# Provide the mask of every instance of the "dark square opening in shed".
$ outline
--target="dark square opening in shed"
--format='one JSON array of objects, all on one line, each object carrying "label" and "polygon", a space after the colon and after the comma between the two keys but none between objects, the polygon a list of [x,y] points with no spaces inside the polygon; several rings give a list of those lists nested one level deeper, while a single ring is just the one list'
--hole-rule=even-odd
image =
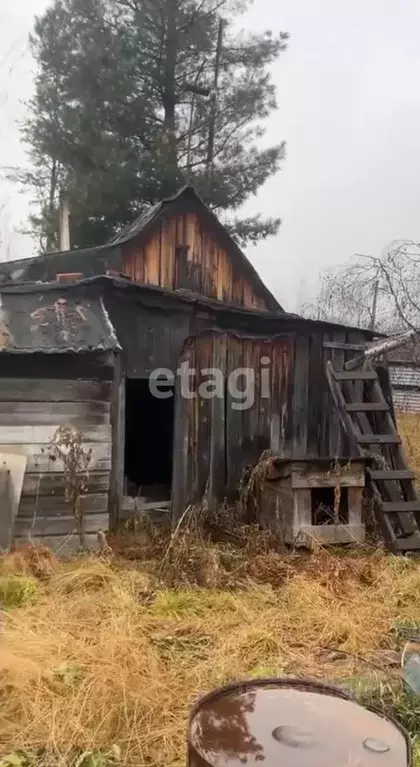
[{"label": "dark square opening in shed", "polygon": [[126,379],[126,420],[125,463],[126,495],[147,497],[156,500],[169,500],[171,495],[173,440],[174,405],[173,387],[166,387],[172,396],[166,399],[155,398],[150,390],[148,379]]}]

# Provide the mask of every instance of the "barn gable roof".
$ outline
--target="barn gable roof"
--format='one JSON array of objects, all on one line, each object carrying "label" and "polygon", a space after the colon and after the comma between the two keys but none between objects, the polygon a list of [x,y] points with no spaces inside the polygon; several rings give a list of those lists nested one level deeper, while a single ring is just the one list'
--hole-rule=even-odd
[{"label": "barn gable roof", "polygon": [[225,227],[199,196],[193,187],[185,186],[173,196],[167,198],[152,206],[107,243],[101,246],[91,248],[49,253],[31,259],[0,264],[0,285],[13,281],[26,282],[40,281],[45,282],[55,280],[57,274],[66,272],[80,273],[86,278],[104,274],[107,270],[122,271],[121,246],[137,238],[146,238],[162,218],[179,206],[188,205],[198,211],[210,224],[238,267],[238,271],[246,276],[254,287],[255,291],[263,298],[269,311],[282,314],[283,309],[259,276],[256,270]]},{"label": "barn gable roof", "polygon": [[193,187],[186,185],[171,197],[164,199],[150,208],[133,222],[122,230],[117,236],[110,240],[109,245],[118,246],[137,238],[146,237],[157,222],[175,207],[184,204],[192,205],[197,211],[207,219],[221,240],[225,243],[232,258],[236,263],[240,272],[246,275],[256,290],[265,300],[269,310],[275,313],[284,311],[278,302],[263,282],[249,260],[226,228],[215,214],[205,203]]}]

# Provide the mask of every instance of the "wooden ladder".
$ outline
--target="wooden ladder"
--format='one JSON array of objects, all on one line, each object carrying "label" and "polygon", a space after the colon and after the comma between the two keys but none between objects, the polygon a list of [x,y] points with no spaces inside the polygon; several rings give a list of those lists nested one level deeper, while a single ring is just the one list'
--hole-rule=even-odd
[{"label": "wooden ladder", "polygon": [[391,409],[383,393],[377,373],[370,363],[365,362],[356,369],[351,369],[354,365],[355,361],[346,364],[346,370],[336,371],[330,362],[327,363],[326,372],[332,396],[344,429],[354,450],[369,461],[367,472],[370,487],[373,493],[376,519],[381,530],[388,549],[395,553],[402,553],[420,551],[420,501],[415,482],[415,474],[410,468],[406,457]]}]

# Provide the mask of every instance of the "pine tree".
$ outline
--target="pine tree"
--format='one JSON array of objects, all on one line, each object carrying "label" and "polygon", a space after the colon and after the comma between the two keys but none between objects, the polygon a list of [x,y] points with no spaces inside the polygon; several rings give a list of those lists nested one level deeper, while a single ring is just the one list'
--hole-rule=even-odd
[{"label": "pine tree", "polygon": [[238,220],[235,211],[277,171],[284,154],[284,143],[264,149],[258,146],[264,132],[264,120],[278,107],[269,67],[286,47],[287,33],[248,34],[235,32],[233,26],[246,4],[228,0],[56,0],[36,22],[30,44],[38,67],[35,92],[23,130],[32,166],[31,172],[21,171],[14,177],[35,189],[39,210],[31,223],[45,249],[57,247],[59,189],[65,187],[71,199],[73,246],[80,247],[102,244],[149,205],[174,193],[183,183],[192,183],[215,212],[222,216],[240,243],[256,241],[276,232],[281,221],[256,217]]}]

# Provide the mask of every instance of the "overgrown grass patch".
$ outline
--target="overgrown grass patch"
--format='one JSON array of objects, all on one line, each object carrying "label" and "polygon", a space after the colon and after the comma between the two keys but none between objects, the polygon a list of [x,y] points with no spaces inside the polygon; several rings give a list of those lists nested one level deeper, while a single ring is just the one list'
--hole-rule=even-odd
[{"label": "overgrown grass patch", "polygon": [[[205,588],[197,586],[198,552],[194,560],[193,585],[184,585],[189,573],[184,569],[182,585],[169,588],[152,571],[123,561],[106,564],[92,558],[62,565],[46,579],[36,581],[36,599],[19,600],[4,616],[0,649],[0,747],[2,755],[35,753],[36,767],[75,766],[76,754],[87,760],[85,767],[108,767],[110,754],[120,755],[122,764],[185,765],[186,725],[190,707],[197,698],[220,685],[239,679],[284,676],[305,676],[350,688],[365,702],[392,714],[414,734],[420,729],[419,703],[403,689],[398,667],[384,665],[384,653],[401,653],[408,631],[417,626],[420,613],[420,562],[405,563],[383,554],[339,554],[322,551],[310,557],[268,556],[269,580],[265,577],[261,555],[254,573],[261,573],[261,581],[247,573],[227,589],[219,586],[220,571],[214,572],[218,582]],[[282,573],[277,586],[274,572],[276,560]],[[32,767],[25,764],[4,767]]]},{"label": "overgrown grass patch", "polygon": [[411,692],[396,675],[387,680],[386,674],[371,674],[352,678],[344,681],[344,687],[352,691],[357,699],[364,705],[374,708],[395,719],[414,737],[420,733],[420,697]]},{"label": "overgrown grass patch", "polygon": [[7,609],[21,606],[29,602],[33,601],[38,591],[39,585],[36,579],[28,576],[0,575],[0,609]]}]

